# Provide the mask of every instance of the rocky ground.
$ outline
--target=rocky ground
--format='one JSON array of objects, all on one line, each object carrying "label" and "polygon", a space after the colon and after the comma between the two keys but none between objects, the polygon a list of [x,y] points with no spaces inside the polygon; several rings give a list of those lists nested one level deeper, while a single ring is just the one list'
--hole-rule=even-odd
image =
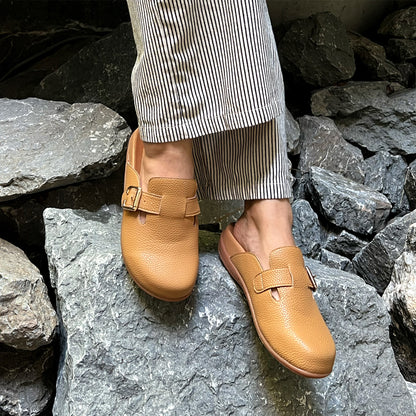
[{"label": "rocky ground", "polygon": [[386,16],[373,34],[350,33],[332,13],[321,13],[286,23],[274,29],[285,81],[286,95],[299,96],[298,105],[289,100],[286,115],[287,144],[293,175],[294,236],[318,282],[317,301],[338,345],[334,373],[322,380],[307,380],[288,371],[271,358],[256,335],[244,297],[220,263],[215,249],[220,230],[241,213],[241,201],[222,203],[201,200],[200,265],[197,288],[189,299],[174,305],[155,300],[138,289],[127,274],[120,255],[119,238],[124,151],[129,137],[136,124],[129,78],[136,54],[128,16],[120,26],[114,16],[99,28],[93,16],[87,25],[74,21],[40,31],[28,24],[16,34],[5,24],[0,43],[10,51],[1,58],[0,93],[0,207],[0,415],[127,415],[131,414],[302,415],[415,415],[416,311],[416,7],[408,7]]}]

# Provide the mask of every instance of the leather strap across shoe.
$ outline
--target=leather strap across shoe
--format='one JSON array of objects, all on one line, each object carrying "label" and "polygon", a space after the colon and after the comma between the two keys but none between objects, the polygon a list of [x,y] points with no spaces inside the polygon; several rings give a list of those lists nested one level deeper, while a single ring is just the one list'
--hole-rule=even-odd
[{"label": "leather strap across shoe", "polygon": [[124,190],[121,199],[121,204],[123,211],[121,234],[121,245],[124,262],[132,278],[144,291],[157,298],[167,301],[179,301],[188,297],[192,291],[196,281],[199,261],[198,250],[198,215],[200,211],[196,193],[197,186],[195,180],[191,179],[161,178],[150,178],[147,192],[142,190],[141,179],[139,174],[143,148],[143,143],[139,135],[138,129],[131,136],[128,147],[125,170]]},{"label": "leather strap across shoe", "polygon": [[282,364],[292,371],[305,377],[318,378],[325,377],[331,373],[336,353],[334,342],[328,328],[321,315],[313,295],[317,288],[316,282],[309,268],[305,266],[301,250],[296,246],[288,246],[277,248],[270,253],[270,269],[264,271],[256,255],[246,252],[233,235],[234,224],[230,224],[221,234],[219,245],[220,258],[230,274],[242,288],[247,299],[257,332],[261,340],[270,353]]}]

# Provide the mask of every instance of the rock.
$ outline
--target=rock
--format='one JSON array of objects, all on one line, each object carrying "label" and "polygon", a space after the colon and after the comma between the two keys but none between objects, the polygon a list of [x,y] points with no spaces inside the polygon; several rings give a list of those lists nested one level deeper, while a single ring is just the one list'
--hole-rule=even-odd
[{"label": "rock", "polygon": [[137,56],[137,52],[130,23],[123,23],[108,36],[86,46],[54,72],[43,79],[35,92],[37,96],[44,99],[53,100],[57,99],[71,103],[85,103],[90,102],[101,103],[126,117],[135,112],[131,84],[131,73]]},{"label": "rock", "polygon": [[262,415],[365,414],[414,415],[410,394],[395,362],[388,336],[389,317],[381,298],[357,276],[328,268],[315,261],[306,259],[318,282],[317,300],[332,332],[338,349],[333,373],[327,378],[313,381],[293,374],[274,360],[261,344],[255,332],[247,305],[241,292],[222,266],[216,255],[208,254],[201,255],[198,282],[193,294],[185,301],[173,304],[156,300],[139,289],[129,277],[122,263],[119,241],[121,211],[118,207],[111,207],[94,214],[81,211],[46,209],[44,214],[46,227],[46,249],[49,257],[52,279],[55,283],[63,332],[62,347],[63,352],[53,412],[55,416],[82,414],[100,415],[153,414],[221,414]]},{"label": "rock", "polygon": [[46,410],[50,407],[53,398],[55,374],[54,353],[52,346],[46,346],[34,351],[20,351],[2,346],[0,346],[0,361],[1,365],[0,378],[0,414],[6,416],[27,416],[44,415]]},{"label": "rock", "polygon": [[390,313],[392,317],[393,332],[399,332],[402,336],[401,343],[395,343],[394,348],[396,353],[400,358],[398,362],[402,373],[408,381],[416,382],[416,273],[416,222],[408,228],[405,246],[401,255],[396,259],[391,277],[391,280],[383,295],[383,299],[386,301]]},{"label": "rock", "polygon": [[411,209],[415,209],[416,207],[416,160],[409,165],[406,173],[405,180],[404,189],[408,198]]},{"label": "rock", "polygon": [[24,194],[37,192],[94,178],[107,176],[118,168],[123,160],[125,147],[131,132],[124,119],[115,112],[100,104],[71,104],[55,101],[47,101],[33,98],[22,100],[0,99],[0,136],[2,140],[0,147],[3,162],[0,167],[0,201],[10,200]]},{"label": "rock", "polygon": [[229,223],[237,221],[244,209],[244,202],[240,200],[214,201],[216,200],[200,200],[200,205],[201,213],[199,217],[199,224],[203,226],[206,225],[213,225],[218,227],[217,230],[223,230]]},{"label": "rock", "polygon": [[386,220],[391,210],[391,205],[387,198],[382,194],[373,190],[366,186],[353,181],[333,172],[317,167],[311,166],[308,184],[308,191],[311,197],[311,202],[318,210],[330,223],[348,230],[366,235],[369,235],[377,232],[384,228]]},{"label": "rock", "polygon": [[348,38],[346,30],[342,22],[330,12],[321,12],[304,19],[296,19],[291,23],[289,28],[279,42],[278,46],[282,67],[286,72],[310,85],[318,87],[332,85],[342,80],[346,80],[352,77],[355,71],[354,56]]},{"label": "rock", "polygon": [[323,248],[321,251],[320,261],[329,267],[337,269],[344,270],[350,272],[354,271],[353,270],[352,262],[347,258],[338,254],[332,252]]},{"label": "rock", "polygon": [[351,259],[362,249],[369,243],[361,239],[345,230],[342,230],[340,234],[330,234],[327,238],[324,248],[332,252]]},{"label": "rock", "polygon": [[337,118],[335,121],[345,139],[362,147],[372,152],[377,152],[383,150],[387,150],[394,154],[398,154],[411,155],[416,154],[416,118],[414,117],[416,104],[416,89],[406,89],[389,95],[387,100],[369,102],[367,106],[347,117],[341,118]]},{"label": "rock", "polygon": [[404,185],[407,167],[406,163],[400,155],[392,155],[384,150],[371,157],[366,159],[364,164],[365,174],[365,180],[364,184],[375,190],[384,194],[392,204],[392,213],[409,212],[409,202],[404,191]]},{"label": "rock", "polygon": [[302,252],[305,256],[317,258],[319,256],[322,238],[321,235],[321,228],[317,214],[313,210],[308,201],[301,199],[297,199],[292,203],[293,223],[292,232],[297,246],[301,248]]},{"label": "rock", "polygon": [[375,287],[381,295],[389,284],[395,261],[402,254],[408,229],[416,220],[416,209],[402,217],[398,217],[375,236],[371,242],[358,253],[353,260],[353,265],[356,272],[363,277],[365,281]]},{"label": "rock", "polygon": [[416,383],[406,382],[408,388],[410,393],[413,398],[413,400],[415,408],[416,408]]},{"label": "rock", "polygon": [[416,59],[416,40],[400,39],[392,38],[387,41],[386,50],[387,56],[394,61],[399,62],[404,62]]},{"label": "rock", "polygon": [[385,81],[349,81],[343,85],[332,86],[315,91],[311,97],[311,108],[312,114],[316,116],[341,117],[345,117],[365,108],[370,105],[373,106],[379,103],[379,106],[387,105],[388,101],[389,95],[395,92],[404,90],[404,87],[398,83]]},{"label": "rock", "polygon": [[220,236],[220,232],[213,232],[205,230],[199,230],[199,251],[202,252],[210,252],[217,253],[218,251],[218,245]]},{"label": "rock", "polygon": [[348,33],[352,47],[353,47],[356,66],[356,74],[360,74],[361,78],[367,80],[380,80],[395,81],[404,84],[404,79],[402,74],[395,66],[393,62],[389,61],[386,57],[386,52],[383,46],[376,43],[365,37],[355,33],[351,32]]},{"label": "rock", "polygon": [[404,85],[408,88],[416,88],[416,66],[409,62],[404,62],[406,63],[400,63],[396,64],[396,66],[401,73],[402,73],[405,80],[405,81]]},{"label": "rock", "polygon": [[340,174],[357,182],[364,183],[365,173],[363,167],[364,160],[361,150],[347,142],[342,136],[332,119],[325,117],[315,117],[306,115],[298,119],[301,131],[300,142],[300,157],[298,166],[298,170],[303,173],[308,172],[311,166],[317,166]]},{"label": "rock", "polygon": [[0,238],[0,342],[18,349],[33,350],[52,342],[57,324],[57,317],[49,299],[46,287],[38,269],[27,258],[23,251],[4,240]]},{"label": "rock", "polygon": [[296,155],[300,153],[299,146],[300,129],[297,122],[292,115],[288,109],[286,108],[285,126],[287,150],[289,154]]},{"label": "rock", "polygon": [[411,39],[416,39],[416,6],[398,10],[392,13],[385,17],[380,26],[377,33],[381,35],[400,38]]}]

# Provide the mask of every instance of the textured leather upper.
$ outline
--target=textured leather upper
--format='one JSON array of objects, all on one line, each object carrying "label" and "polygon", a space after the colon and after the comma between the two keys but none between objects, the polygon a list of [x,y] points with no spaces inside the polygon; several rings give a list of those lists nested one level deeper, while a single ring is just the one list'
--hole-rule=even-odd
[{"label": "textured leather upper", "polygon": [[[222,234],[221,239],[232,263],[238,271],[247,289],[254,312],[253,318],[256,320],[261,333],[274,352],[295,367],[316,375],[331,373],[335,357],[335,345],[331,335],[322,317],[312,292],[316,289],[316,283],[305,267],[302,252],[298,246],[288,246],[275,249],[270,253],[270,270],[263,270],[256,256],[245,251],[231,233],[234,226],[230,225]],[[272,295],[271,288],[277,289],[278,300]]]},{"label": "textured leather upper", "polygon": [[[181,300],[190,294],[195,283],[198,270],[198,221],[197,216],[200,212],[196,193],[197,185],[194,179],[154,178],[149,179],[147,192],[141,191],[140,172],[141,153],[143,145],[137,129],[130,138],[126,164],[124,190],[121,200],[123,211],[121,235],[121,244],[124,261],[129,273],[139,286],[152,295],[161,299],[171,301]],[[145,213],[145,222],[140,221],[139,212]]]}]

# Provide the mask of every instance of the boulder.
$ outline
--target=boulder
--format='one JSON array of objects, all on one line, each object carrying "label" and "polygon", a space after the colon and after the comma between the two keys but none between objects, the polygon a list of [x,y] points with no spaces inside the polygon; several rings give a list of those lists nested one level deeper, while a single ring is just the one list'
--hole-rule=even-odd
[{"label": "boulder", "polygon": [[6,416],[33,416],[51,414],[46,412],[51,406],[53,398],[54,388],[54,381],[56,377],[56,368],[54,358],[54,350],[52,346],[45,346],[33,351],[22,351],[0,345],[0,414]]},{"label": "boulder", "polygon": [[409,202],[404,191],[404,187],[407,165],[402,156],[398,155],[392,155],[388,152],[382,151],[377,153],[373,156],[366,159],[364,164],[365,176],[365,180],[364,184],[377,191],[381,192],[388,198],[392,205],[392,213],[409,212]]},{"label": "boulder", "polygon": [[353,32],[349,32],[348,34],[354,53],[355,61],[357,69],[356,72],[362,79],[369,80],[380,80],[395,81],[404,84],[404,79],[401,73],[391,61],[386,58],[386,52],[383,46],[376,43],[365,37]]},{"label": "boulder", "polygon": [[4,240],[0,238],[0,342],[12,347],[25,350],[33,350],[52,342],[58,322],[56,314],[51,304],[46,287],[38,269],[30,262],[23,251]]},{"label": "boulder", "polygon": [[332,252],[323,248],[321,251],[320,262],[332,268],[343,270],[350,272],[354,271],[353,270],[352,262],[347,258],[338,254]]},{"label": "boulder", "polygon": [[364,160],[361,150],[346,141],[342,136],[335,124],[333,120],[327,117],[317,117],[306,115],[298,118],[301,133],[300,140],[300,157],[298,166],[298,170],[302,173],[308,172],[311,166],[315,166],[323,168],[330,171],[338,173],[357,182],[364,183],[365,173],[363,168]]},{"label": "boulder", "polygon": [[84,47],[54,72],[46,76],[35,91],[36,96],[48,100],[59,100],[71,103],[101,103],[126,117],[134,113],[134,103],[131,84],[131,74],[137,55],[130,21],[122,24],[107,36]]},{"label": "boulder", "polygon": [[394,11],[392,14],[387,15],[381,23],[377,33],[382,35],[399,38],[412,39],[416,39],[416,6],[414,6]]},{"label": "boulder", "polygon": [[118,114],[101,104],[70,104],[57,101],[47,101],[35,98],[29,98],[22,100],[5,99],[0,99],[0,136],[3,140],[0,144],[0,153],[2,161],[0,168],[0,201],[9,200],[23,195],[79,182],[89,179],[108,176],[119,167],[124,157],[125,149],[131,130],[123,119]]},{"label": "boulder", "polygon": [[295,155],[299,154],[299,146],[300,130],[298,122],[295,119],[287,108],[285,108],[286,113],[285,114],[285,122],[286,140],[287,150],[289,154]]},{"label": "boulder", "polygon": [[400,342],[393,344],[401,371],[407,380],[416,382],[416,272],[416,221],[408,229],[405,246],[401,255],[396,259],[391,277],[391,280],[383,295],[383,299],[386,301],[390,313],[392,317],[392,330],[394,335],[393,340],[400,340]]},{"label": "boulder", "polygon": [[286,72],[310,85],[317,87],[327,86],[352,77],[355,70],[354,56],[345,27],[341,21],[330,12],[321,12],[304,19],[297,19],[292,22],[289,28],[278,43],[279,54],[282,67]]},{"label": "boulder", "polygon": [[361,239],[345,230],[343,230],[338,234],[331,233],[329,234],[325,243],[324,248],[330,251],[351,259],[362,249],[369,243]]},{"label": "boulder", "polygon": [[324,379],[314,380],[303,378],[284,368],[263,347],[256,334],[248,308],[241,291],[220,263],[216,254],[201,254],[197,286],[187,300],[177,303],[159,301],[140,290],[128,275],[122,261],[119,240],[121,212],[117,206],[103,207],[99,212],[46,209],[44,213],[46,228],[46,248],[50,263],[51,277],[55,285],[62,332],[62,353],[53,412],[55,416],[79,414],[115,415],[140,414],[211,414],[302,415],[325,414],[415,415],[411,397],[395,361],[388,335],[389,317],[383,302],[374,289],[352,274],[327,268],[316,261],[305,259],[318,281],[317,300],[337,344],[337,355],[333,373]]},{"label": "boulder", "polygon": [[386,220],[391,210],[391,205],[387,198],[382,194],[364,185],[358,183],[339,174],[318,167],[312,166],[310,169],[308,185],[308,191],[310,195],[312,205],[331,223],[337,226],[348,230],[366,235],[374,234],[384,228]]},{"label": "boulder", "polygon": [[401,84],[395,82],[381,81],[348,81],[347,83],[316,90],[311,97],[311,108],[312,114],[316,116],[340,117],[345,117],[350,115],[369,106],[380,106],[387,105],[389,101],[389,95],[395,92],[405,90]]},{"label": "boulder", "polygon": [[315,258],[319,257],[320,250],[322,242],[322,231],[318,216],[313,210],[308,201],[301,199],[297,199],[292,203],[293,223],[292,232],[297,246],[302,250],[303,255]]},{"label": "boulder", "polygon": [[408,167],[405,177],[405,181],[404,188],[406,194],[408,198],[411,209],[415,209],[416,207],[416,160],[414,160]]},{"label": "boulder", "polygon": [[416,210],[413,211],[401,217],[396,218],[374,237],[372,241],[361,250],[353,259],[354,270],[363,277],[365,281],[375,287],[381,295],[389,284],[395,261],[400,256],[403,251],[408,230],[411,225],[416,222]]},{"label": "boulder", "polygon": [[416,59],[416,40],[390,38],[387,43],[386,48],[386,52],[389,58],[397,62],[404,62]]}]

